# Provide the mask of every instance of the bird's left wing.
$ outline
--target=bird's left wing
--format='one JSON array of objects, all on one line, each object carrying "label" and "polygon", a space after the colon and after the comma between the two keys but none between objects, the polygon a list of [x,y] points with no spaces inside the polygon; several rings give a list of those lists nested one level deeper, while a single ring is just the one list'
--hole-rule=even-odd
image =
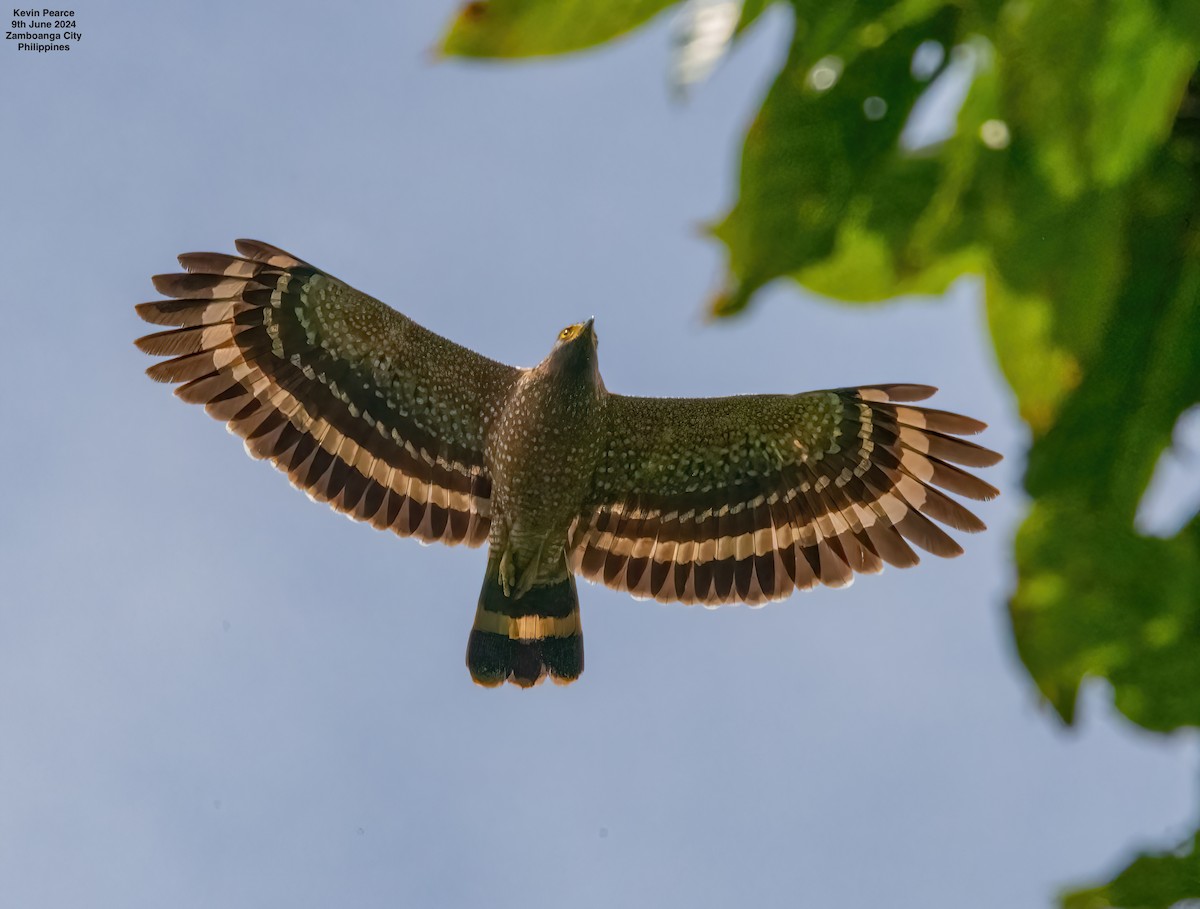
[{"label": "bird's left wing", "polygon": [[137,347],[150,354],[172,357],[147,369],[152,379],[180,384],[175,393],[185,401],[201,404],[242,438],[251,456],[270,459],[298,488],[357,519],[427,541],[478,545],[488,537],[491,481],[484,462],[485,437],[498,405],[521,371],[480,356],[429,331],[389,307],[279,249],[258,241],[237,241],[240,256],[198,252],[179,256],[186,273],[155,276],[155,287],[169,299],[140,304],[136,309],[146,321],[175,328],[139,338]]},{"label": "bird's left wing", "polygon": [[982,431],[984,423],[955,414],[906,404],[930,396],[936,389],[917,385],[886,385],[805,393],[705,399],[665,399],[612,396],[607,401],[602,460],[593,480],[589,505],[572,527],[568,553],[572,569],[586,577],[646,598],[712,605],[735,602],[761,603],[819,583],[837,587],[850,583],[854,572],[878,572],[884,563],[907,568],[919,560],[908,543],[940,556],[959,555],[961,547],[929,518],[970,533],[985,529],[977,517],[937,487],[977,500],[995,497],[997,490],[954,464],[979,467],[997,463],[1001,455],[957,437]]}]

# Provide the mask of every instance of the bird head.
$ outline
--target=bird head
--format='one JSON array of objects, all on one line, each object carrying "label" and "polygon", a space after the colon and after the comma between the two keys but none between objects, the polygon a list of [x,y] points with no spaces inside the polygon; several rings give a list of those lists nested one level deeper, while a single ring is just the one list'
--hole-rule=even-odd
[{"label": "bird head", "polygon": [[584,372],[596,370],[597,335],[593,327],[593,318],[584,322],[573,324],[562,329],[557,336],[554,347],[546,359],[545,364],[552,372]]},{"label": "bird head", "polygon": [[587,345],[594,350],[597,345],[597,337],[593,327],[594,319],[590,317],[587,321],[566,326],[557,336],[555,350],[571,345]]}]

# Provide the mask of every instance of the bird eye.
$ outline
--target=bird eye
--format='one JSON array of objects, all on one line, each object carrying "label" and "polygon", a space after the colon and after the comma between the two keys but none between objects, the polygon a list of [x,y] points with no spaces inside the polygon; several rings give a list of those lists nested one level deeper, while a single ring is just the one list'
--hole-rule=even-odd
[{"label": "bird eye", "polygon": [[559,337],[561,340],[565,340],[569,338],[571,333],[571,328],[569,327],[563,329],[560,333]]}]

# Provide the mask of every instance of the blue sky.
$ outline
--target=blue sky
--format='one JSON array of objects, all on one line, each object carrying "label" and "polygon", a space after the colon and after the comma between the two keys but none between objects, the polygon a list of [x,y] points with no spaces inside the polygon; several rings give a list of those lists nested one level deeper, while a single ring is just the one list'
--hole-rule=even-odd
[{"label": "blue sky", "polygon": [[[1103,684],[1086,688],[1080,727],[1063,732],[1016,661],[1005,616],[1024,436],[986,340],[977,286],[964,280],[947,297],[853,310],[778,286],[742,321],[706,325],[701,305],[721,279],[721,250],[696,231],[732,202],[740,137],[786,46],[787,16],[772,12],[688,104],[673,104],[666,83],[670,37],[665,20],[600,53],[513,67],[431,62],[427,54],[452,11],[451,3],[211,3],[77,7],[82,43],[67,55],[31,55],[0,46],[5,344],[0,467],[7,480],[0,543],[0,902],[10,906],[221,907],[611,905],[1045,907],[1059,885],[1104,875],[1134,846],[1170,845],[1194,821],[1196,737],[1149,737],[1115,715]],[[983,441],[1009,455],[988,477],[1005,495],[978,510],[991,527],[957,559],[861,579],[848,591],[819,590],[761,610],[664,607],[581,584],[588,672],[571,688],[484,691],[471,685],[462,660],[484,565],[483,551],[420,546],[352,523],[305,499],[206,416],[144,377],[134,306],[184,250],[229,250],[239,235],[279,244],[474,349],[518,365],[539,361],[562,325],[595,314],[608,388],[627,393],[708,395],[912,380],[942,387],[935,403],[991,422]]]}]

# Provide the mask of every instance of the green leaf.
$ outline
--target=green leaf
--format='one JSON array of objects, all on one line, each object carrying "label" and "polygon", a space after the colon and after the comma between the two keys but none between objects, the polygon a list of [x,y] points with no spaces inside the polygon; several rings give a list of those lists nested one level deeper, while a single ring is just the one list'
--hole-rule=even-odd
[{"label": "green leaf", "polygon": [[[1200,400],[1200,194],[1194,176],[1200,166],[1200,142],[1180,137],[1159,154],[1127,196],[1126,264],[1110,311],[1099,312],[1097,340],[1075,345],[1083,378],[1065,396],[1030,452],[1025,484],[1035,503],[1017,539],[1018,586],[1009,606],[1019,653],[1044,694],[1068,723],[1073,718],[1075,694],[1085,676],[1105,676],[1112,682],[1117,707],[1138,725],[1164,731],[1200,722],[1200,520],[1196,517],[1172,539],[1147,538],[1134,531],[1136,509],[1179,415]],[[996,336],[1002,362],[1026,360],[1029,371],[1047,363],[1043,348],[1006,349],[1000,333]],[[1054,316],[1067,324],[1082,323],[1084,315],[1070,313],[1070,295],[1059,295]]]},{"label": "green leaf", "polygon": [[735,32],[735,37],[740,35],[750,27],[774,0],[745,0]]},{"label": "green leaf", "polygon": [[[730,278],[712,308],[721,316],[741,310],[757,288],[787,274],[833,288],[841,298],[868,299],[893,293],[900,279],[912,290],[937,291],[946,286],[946,268],[936,278],[920,274],[938,255],[910,241],[912,228],[936,194],[946,166],[939,161],[914,159],[900,150],[898,140],[913,106],[927,86],[910,75],[911,58],[918,44],[930,38],[949,43],[956,34],[957,10],[909,4],[884,9],[866,26],[849,18],[843,6],[828,6],[798,30],[787,61],[747,135],[743,152],[739,201],[713,233],[728,246]],[[860,254],[881,267],[878,272],[854,266]],[[910,23],[898,10],[908,15],[920,11],[927,17]]]},{"label": "green leaf", "polygon": [[1010,126],[1029,140],[1033,163],[1054,194],[1069,199],[1091,187],[1110,187],[1133,175],[1168,137],[1182,91],[1195,67],[1200,33],[1200,3],[1162,3],[1157,0],[1058,0],[1054,2],[1009,3],[1004,6],[997,35],[997,55],[1005,62],[1004,103]]},{"label": "green leaf", "polygon": [[1083,678],[1107,676],[1113,685],[1117,708],[1143,727],[1164,731],[1200,722],[1200,613],[1195,593],[1200,586],[1200,531],[1194,523],[1173,539],[1151,539],[1135,533],[1127,521],[1115,521],[1109,513],[1089,510],[1070,500],[1036,501],[1015,542],[1021,582],[1009,606],[1019,653],[1046,697],[1066,722],[1073,722],[1077,692]]},{"label": "green leaf", "polygon": [[679,0],[476,0],[461,6],[441,42],[441,52],[452,56],[495,58],[514,58],[565,53],[585,49],[612,40],[644,24],[661,11],[676,4]]},{"label": "green leaf", "polygon": [[987,271],[988,319],[1000,364],[1016,395],[1021,414],[1037,435],[1051,428],[1063,399],[1077,387],[1103,339],[1116,298],[1128,274],[1125,197],[1113,191],[1090,191],[1067,203],[1060,202],[1034,174],[1021,168],[1020,147],[996,165],[1006,172],[988,176],[995,182],[987,208],[991,263]]},{"label": "green leaf", "polygon": [[1200,834],[1173,852],[1141,855],[1106,885],[1073,892],[1064,896],[1061,901],[1062,909],[1169,909],[1187,900],[1200,899]]}]

